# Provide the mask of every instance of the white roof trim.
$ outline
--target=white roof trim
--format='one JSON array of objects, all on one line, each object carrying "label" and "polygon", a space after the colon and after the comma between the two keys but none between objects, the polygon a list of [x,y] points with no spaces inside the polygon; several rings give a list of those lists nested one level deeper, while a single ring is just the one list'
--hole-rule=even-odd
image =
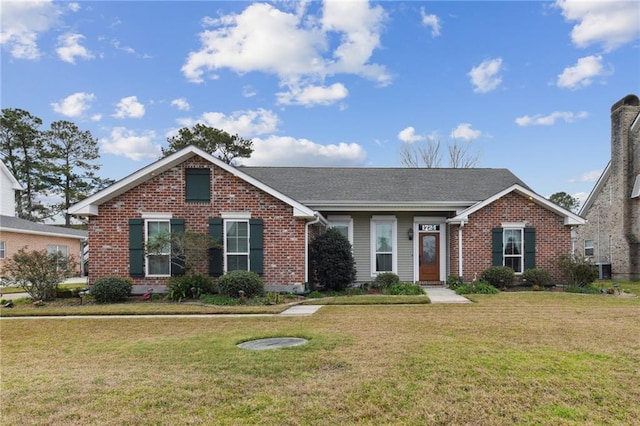
[{"label": "white roof trim", "polygon": [[601,175],[598,179],[594,187],[585,201],[579,212],[582,217],[586,214],[595,200],[596,196],[600,193],[606,181],[609,176],[611,167],[611,160],[607,165]]},{"label": "white roof trim", "polygon": [[12,189],[20,191],[24,190],[23,186],[22,186],[4,163],[4,162],[0,161],[0,169],[10,180],[12,184]]},{"label": "white roof trim", "polygon": [[502,191],[464,210],[454,217],[448,220],[449,223],[459,223],[468,221],[468,216],[474,213],[506,195],[512,192],[516,192],[528,198],[537,204],[565,218],[564,225],[581,225],[586,223],[585,219],[561,207],[532,191],[517,184],[515,184]]},{"label": "white roof trim", "polygon": [[139,170],[97,193],[70,207],[67,213],[78,216],[98,216],[98,206],[136,187],[158,174],[170,169],[192,157],[197,155],[250,184],[291,206],[295,217],[314,218],[314,211],[308,207],[273,189],[267,185],[244,173],[240,170],[193,146],[189,146],[157,161]]}]

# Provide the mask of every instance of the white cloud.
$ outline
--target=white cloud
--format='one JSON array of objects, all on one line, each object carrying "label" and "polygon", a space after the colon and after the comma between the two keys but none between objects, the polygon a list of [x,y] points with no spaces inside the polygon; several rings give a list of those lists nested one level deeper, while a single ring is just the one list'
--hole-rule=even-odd
[{"label": "white cloud", "polygon": [[409,126],[399,132],[397,136],[400,141],[407,143],[413,143],[419,141],[426,140],[425,136],[421,135],[415,133],[415,127]]},{"label": "white cloud", "polygon": [[190,106],[188,102],[185,98],[178,98],[171,101],[171,105],[174,106],[180,110],[185,111],[186,111],[190,110]]},{"label": "white cloud", "polygon": [[[190,52],[181,70],[186,78],[193,82],[203,82],[205,77],[217,79],[216,70],[227,68],[241,74],[256,71],[274,75],[279,78],[281,86],[289,88],[291,102],[309,105],[303,102],[298,102],[297,91],[305,92],[306,86],[311,86],[311,93],[319,87],[325,87],[322,94],[326,96],[325,78],[330,75],[343,74],[357,75],[372,80],[381,85],[390,84],[391,77],[382,65],[368,63],[374,50],[380,47],[380,34],[386,15],[381,6],[372,7],[366,2],[359,1],[339,2],[329,1],[324,4],[321,17],[312,16],[306,13],[306,3],[300,3],[296,13],[287,13],[267,3],[253,3],[239,14],[232,14],[202,20],[209,28],[199,34],[201,45],[199,50]],[[329,98],[343,95],[332,92]],[[341,86],[332,85],[333,90]]]},{"label": "white cloud", "polygon": [[638,1],[621,1],[617,0],[597,1],[571,0],[560,0],[555,3],[556,7],[560,8],[565,19],[570,22],[579,21],[572,29],[571,38],[574,44],[579,47],[586,47],[593,44],[601,44],[606,51],[611,51],[625,44],[636,40],[640,34],[640,13]]},{"label": "white cloud", "polygon": [[104,153],[127,157],[135,161],[140,161],[144,159],[150,159],[154,160],[160,157],[161,153],[161,149],[160,145],[153,142],[157,137],[155,132],[151,131],[145,131],[138,134],[134,131],[121,127],[116,127],[111,130],[110,137],[101,139],[101,146]]},{"label": "white cloud", "polygon": [[219,129],[223,130],[231,134],[237,134],[244,138],[250,138],[257,135],[261,135],[275,132],[279,123],[279,119],[277,115],[270,110],[260,109],[255,110],[250,110],[236,111],[229,115],[219,112],[206,112],[198,119],[177,119],[178,123],[186,127],[190,127],[198,123],[201,123]]},{"label": "white cloud", "polygon": [[79,43],[85,38],[83,35],[74,33],[66,33],[58,37],[58,46],[56,50],[59,58],[64,61],[70,63],[75,64],[75,58],[77,57],[88,60],[94,58],[93,54]]},{"label": "white cloud", "polygon": [[95,100],[95,96],[93,93],[77,92],[65,98],[59,102],[55,102],[51,104],[54,111],[68,117],[81,117],[91,106],[91,102]]},{"label": "white cloud", "polygon": [[422,23],[423,25],[431,29],[431,33],[432,37],[440,36],[440,20],[438,16],[433,14],[427,14],[424,8],[421,8],[420,13],[421,11]]},{"label": "white cloud", "polygon": [[356,166],[363,165],[366,160],[366,153],[363,147],[355,143],[345,143],[322,145],[306,139],[298,139],[291,137],[271,136],[265,139],[256,138],[252,139],[254,146],[254,151],[249,159],[243,159],[241,164],[252,166]]},{"label": "white cloud", "polygon": [[48,31],[57,24],[61,11],[58,6],[51,1],[2,1],[0,17],[0,44],[9,49],[11,56],[20,59],[38,59],[41,55],[37,42],[39,35]]},{"label": "white cloud", "polygon": [[471,124],[467,123],[461,123],[451,132],[450,137],[454,139],[461,139],[469,141],[479,138],[482,134],[482,132],[477,130],[473,130]]},{"label": "white cloud", "polygon": [[114,113],[114,117],[119,118],[140,118],[144,116],[145,112],[145,108],[143,104],[138,101],[136,96],[129,96],[121,99],[116,107],[116,112]]},{"label": "white cloud", "polygon": [[564,69],[562,73],[558,75],[557,86],[562,88],[575,89],[586,87],[592,84],[594,77],[603,76],[609,73],[605,70],[602,64],[602,56],[588,56],[579,59],[575,65]]},{"label": "white cloud", "polygon": [[347,97],[348,91],[344,85],[340,83],[335,83],[330,86],[315,86],[311,85],[304,87],[291,87],[290,91],[277,93],[278,104],[285,105],[302,105],[306,106],[321,105],[330,105]]},{"label": "white cloud", "polygon": [[486,93],[496,89],[502,83],[502,78],[499,74],[502,66],[502,58],[494,58],[496,59],[485,60],[479,65],[473,68],[468,74],[474,87],[474,92],[479,93]]},{"label": "white cloud", "polygon": [[545,116],[539,115],[530,116],[526,115],[515,119],[516,124],[523,127],[536,125],[537,126],[543,126],[554,125],[557,120],[563,120],[567,123],[571,123],[578,119],[583,119],[588,117],[588,114],[585,110],[577,113],[565,111],[555,111],[550,114]]},{"label": "white cloud", "polygon": [[585,183],[594,182],[598,180],[602,174],[603,170],[599,169],[597,170],[592,170],[584,173],[578,178],[570,179],[570,182],[573,183],[580,182]]}]

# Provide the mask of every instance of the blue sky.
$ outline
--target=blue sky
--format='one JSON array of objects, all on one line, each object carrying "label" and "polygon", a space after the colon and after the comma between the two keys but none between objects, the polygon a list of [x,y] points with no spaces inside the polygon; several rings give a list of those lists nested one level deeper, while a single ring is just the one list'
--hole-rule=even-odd
[{"label": "blue sky", "polygon": [[640,94],[640,1],[531,1],[453,1],[313,2],[109,1],[91,2],[1,1],[1,108],[22,108],[43,119],[43,130],[56,120],[71,120],[99,140],[103,177],[119,179],[157,159],[161,148],[179,128],[202,123],[254,140],[255,153],[244,165],[274,165],[401,167],[400,152],[403,145],[422,146],[429,140],[439,140],[444,148],[455,140],[479,157],[478,167],[508,168],[544,197],[562,190],[584,199],[610,158],[610,106],[629,93]]}]

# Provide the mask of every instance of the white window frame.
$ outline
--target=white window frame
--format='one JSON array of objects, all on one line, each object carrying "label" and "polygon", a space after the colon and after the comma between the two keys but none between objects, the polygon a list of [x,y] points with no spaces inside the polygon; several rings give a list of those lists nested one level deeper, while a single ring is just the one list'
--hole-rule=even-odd
[{"label": "white window frame", "polygon": [[[524,272],[524,227],[504,227],[503,230],[503,265],[507,266],[506,265],[506,258],[520,258],[520,271],[514,271],[518,276]],[[515,231],[519,232],[520,236],[520,241],[519,254],[515,255],[506,253],[507,245],[508,231]]]},{"label": "white window frame", "polygon": [[342,226],[347,228],[347,237],[353,248],[353,243],[354,239],[353,234],[353,220],[351,216],[329,215],[327,219],[330,228]]},{"label": "white window frame", "polygon": [[[246,256],[247,260],[247,271],[251,271],[250,262],[250,228],[249,219],[237,218],[231,219],[224,219],[223,233],[224,247],[224,269],[225,273],[229,271],[229,264],[228,260],[229,256]],[[228,248],[228,224],[232,223],[245,223],[247,228],[247,245],[246,252],[230,252]]]},{"label": "white window frame", "polygon": [[[145,276],[150,277],[171,277],[171,247],[169,244],[168,251],[164,251],[160,253],[154,253],[150,254],[145,251]],[[153,256],[166,256],[168,259],[168,274],[151,274],[149,271],[150,260],[149,259],[150,255]],[[169,232],[171,232],[171,227],[170,218],[153,215],[147,215],[144,225],[144,229],[145,247],[149,239],[149,223],[166,223],[168,226]]]},{"label": "white window frame", "polygon": [[[370,223],[370,234],[371,266],[371,276],[374,277],[381,273],[390,272],[397,273],[397,218],[391,215],[387,216],[372,216]],[[376,267],[377,245],[377,224],[390,224],[392,231],[391,251],[392,259],[392,266],[391,271],[377,271]]]},{"label": "white window frame", "polygon": [[[584,242],[584,257],[593,257],[595,252],[594,247],[594,240],[590,239],[585,239]],[[587,250],[591,250],[591,254],[587,254]],[[586,244],[589,242],[590,242],[590,244]]]}]

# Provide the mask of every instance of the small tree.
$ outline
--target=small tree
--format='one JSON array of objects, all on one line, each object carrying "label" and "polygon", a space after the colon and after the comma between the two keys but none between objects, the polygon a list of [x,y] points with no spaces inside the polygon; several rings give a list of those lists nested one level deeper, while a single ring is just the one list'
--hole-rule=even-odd
[{"label": "small tree", "polygon": [[356,273],[355,262],[353,257],[351,244],[345,236],[336,229],[328,229],[326,232],[316,237],[310,245],[310,262],[311,274],[313,278],[312,283],[313,288],[316,284],[328,290],[342,290],[355,280]]},{"label": "small tree", "polygon": [[27,251],[26,248],[22,248],[10,258],[3,269],[3,273],[7,275],[9,283],[24,289],[34,300],[51,300],[55,298],[57,287],[60,282],[76,273],[77,269],[77,264],[72,256],[67,256],[59,252],[53,253],[49,253],[45,250],[35,251]]},{"label": "small tree", "polygon": [[[190,231],[183,232],[161,232],[155,235],[147,241],[146,246],[147,254],[160,253],[169,251],[171,255],[171,262],[182,269],[186,275],[196,274],[198,265],[207,265],[209,249],[220,247],[216,239],[206,234]],[[166,246],[171,248],[165,251]]]}]

